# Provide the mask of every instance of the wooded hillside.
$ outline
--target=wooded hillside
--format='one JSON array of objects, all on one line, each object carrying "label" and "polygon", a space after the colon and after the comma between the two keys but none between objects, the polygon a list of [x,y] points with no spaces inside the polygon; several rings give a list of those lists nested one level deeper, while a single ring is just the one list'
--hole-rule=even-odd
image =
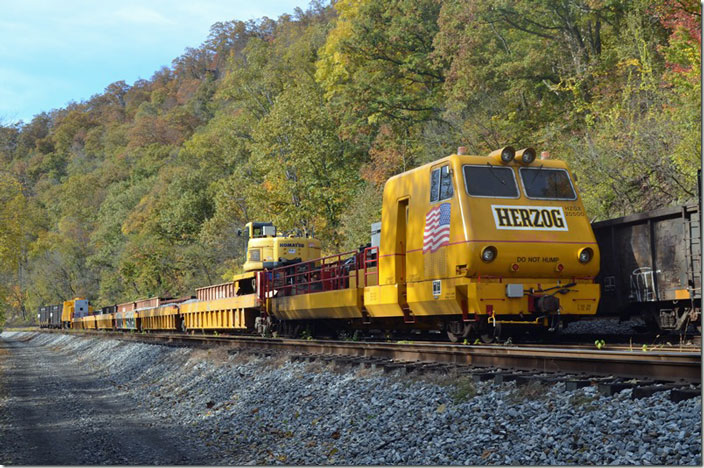
[{"label": "wooded hillside", "polygon": [[191,294],[195,287],[226,281],[242,263],[243,241],[236,231],[250,220],[272,221],[282,230],[304,229],[320,238],[327,253],[368,243],[370,223],[380,218],[381,188],[389,176],[454,152],[460,144],[479,155],[508,144],[520,148],[532,146],[571,163],[590,216],[599,219],[685,201],[697,197],[696,176],[700,163],[700,4],[691,0],[339,0],[333,6],[316,3],[275,20],[227,21],[214,24],[206,41],[175,59],[171,66],[131,85],[119,80],[88,100],[38,115],[29,123],[0,125],[0,317],[31,318],[40,304],[56,303],[80,294],[99,306],[142,297]]}]

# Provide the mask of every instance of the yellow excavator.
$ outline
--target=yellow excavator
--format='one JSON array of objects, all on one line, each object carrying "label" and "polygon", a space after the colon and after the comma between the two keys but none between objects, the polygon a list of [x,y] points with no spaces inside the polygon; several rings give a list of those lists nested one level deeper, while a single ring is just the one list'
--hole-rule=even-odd
[{"label": "yellow excavator", "polygon": [[248,237],[246,260],[243,266],[244,273],[264,270],[320,258],[321,250],[320,241],[310,237],[298,236],[278,236],[276,228],[271,222],[250,222],[245,225],[245,230]]}]

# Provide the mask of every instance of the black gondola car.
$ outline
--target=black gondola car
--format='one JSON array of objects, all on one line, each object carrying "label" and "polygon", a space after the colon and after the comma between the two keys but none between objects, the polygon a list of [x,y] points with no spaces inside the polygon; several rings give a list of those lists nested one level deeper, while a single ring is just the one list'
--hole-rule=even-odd
[{"label": "black gondola car", "polygon": [[38,316],[38,320],[40,328],[45,328],[49,327],[49,320],[50,306],[40,306],[39,309]]},{"label": "black gondola car", "polygon": [[61,328],[61,321],[63,309],[63,304],[57,304],[59,305],[47,306],[48,309],[50,309],[49,314],[49,328]]},{"label": "black gondola car", "polygon": [[701,240],[700,232],[701,214],[698,204],[693,204],[660,209],[599,222],[592,224],[601,254],[601,269],[597,279],[602,287],[602,295],[597,315],[617,315],[623,318],[640,315],[649,326],[655,326],[664,330],[683,330],[690,324],[700,325],[701,301]]}]

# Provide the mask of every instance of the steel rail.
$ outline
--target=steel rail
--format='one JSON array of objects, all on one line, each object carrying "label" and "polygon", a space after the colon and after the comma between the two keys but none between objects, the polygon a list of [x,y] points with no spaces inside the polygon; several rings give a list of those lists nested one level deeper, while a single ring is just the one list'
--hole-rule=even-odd
[{"label": "steel rail", "polygon": [[[77,330],[70,333],[92,336],[100,336],[147,343],[160,343],[175,346],[191,346],[206,347],[219,345],[246,351],[258,351],[387,359],[402,362],[416,362],[441,363],[466,366],[501,368],[530,371],[570,373],[694,383],[700,383],[702,375],[701,352],[622,350],[591,350],[587,349],[501,346],[424,343],[395,343],[286,339],[240,336],[186,335],[155,333],[131,333],[88,331]],[[53,332],[65,333],[66,329]]]}]

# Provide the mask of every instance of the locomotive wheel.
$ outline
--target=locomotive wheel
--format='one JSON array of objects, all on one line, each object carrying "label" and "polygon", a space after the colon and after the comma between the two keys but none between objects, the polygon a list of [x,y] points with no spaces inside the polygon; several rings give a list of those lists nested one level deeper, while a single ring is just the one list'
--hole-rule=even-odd
[{"label": "locomotive wheel", "polygon": [[480,329],[479,338],[482,343],[487,344],[493,343],[499,341],[501,338],[501,324],[499,323],[492,325],[487,323]]},{"label": "locomotive wheel", "polygon": [[459,339],[458,335],[455,334],[449,330],[446,331],[448,338],[452,343],[456,343]]},{"label": "locomotive wheel", "polygon": [[465,339],[469,336],[472,329],[471,324],[464,324],[461,330],[451,331],[448,327],[447,331],[447,335],[449,340],[454,343],[458,342],[461,339]]}]

